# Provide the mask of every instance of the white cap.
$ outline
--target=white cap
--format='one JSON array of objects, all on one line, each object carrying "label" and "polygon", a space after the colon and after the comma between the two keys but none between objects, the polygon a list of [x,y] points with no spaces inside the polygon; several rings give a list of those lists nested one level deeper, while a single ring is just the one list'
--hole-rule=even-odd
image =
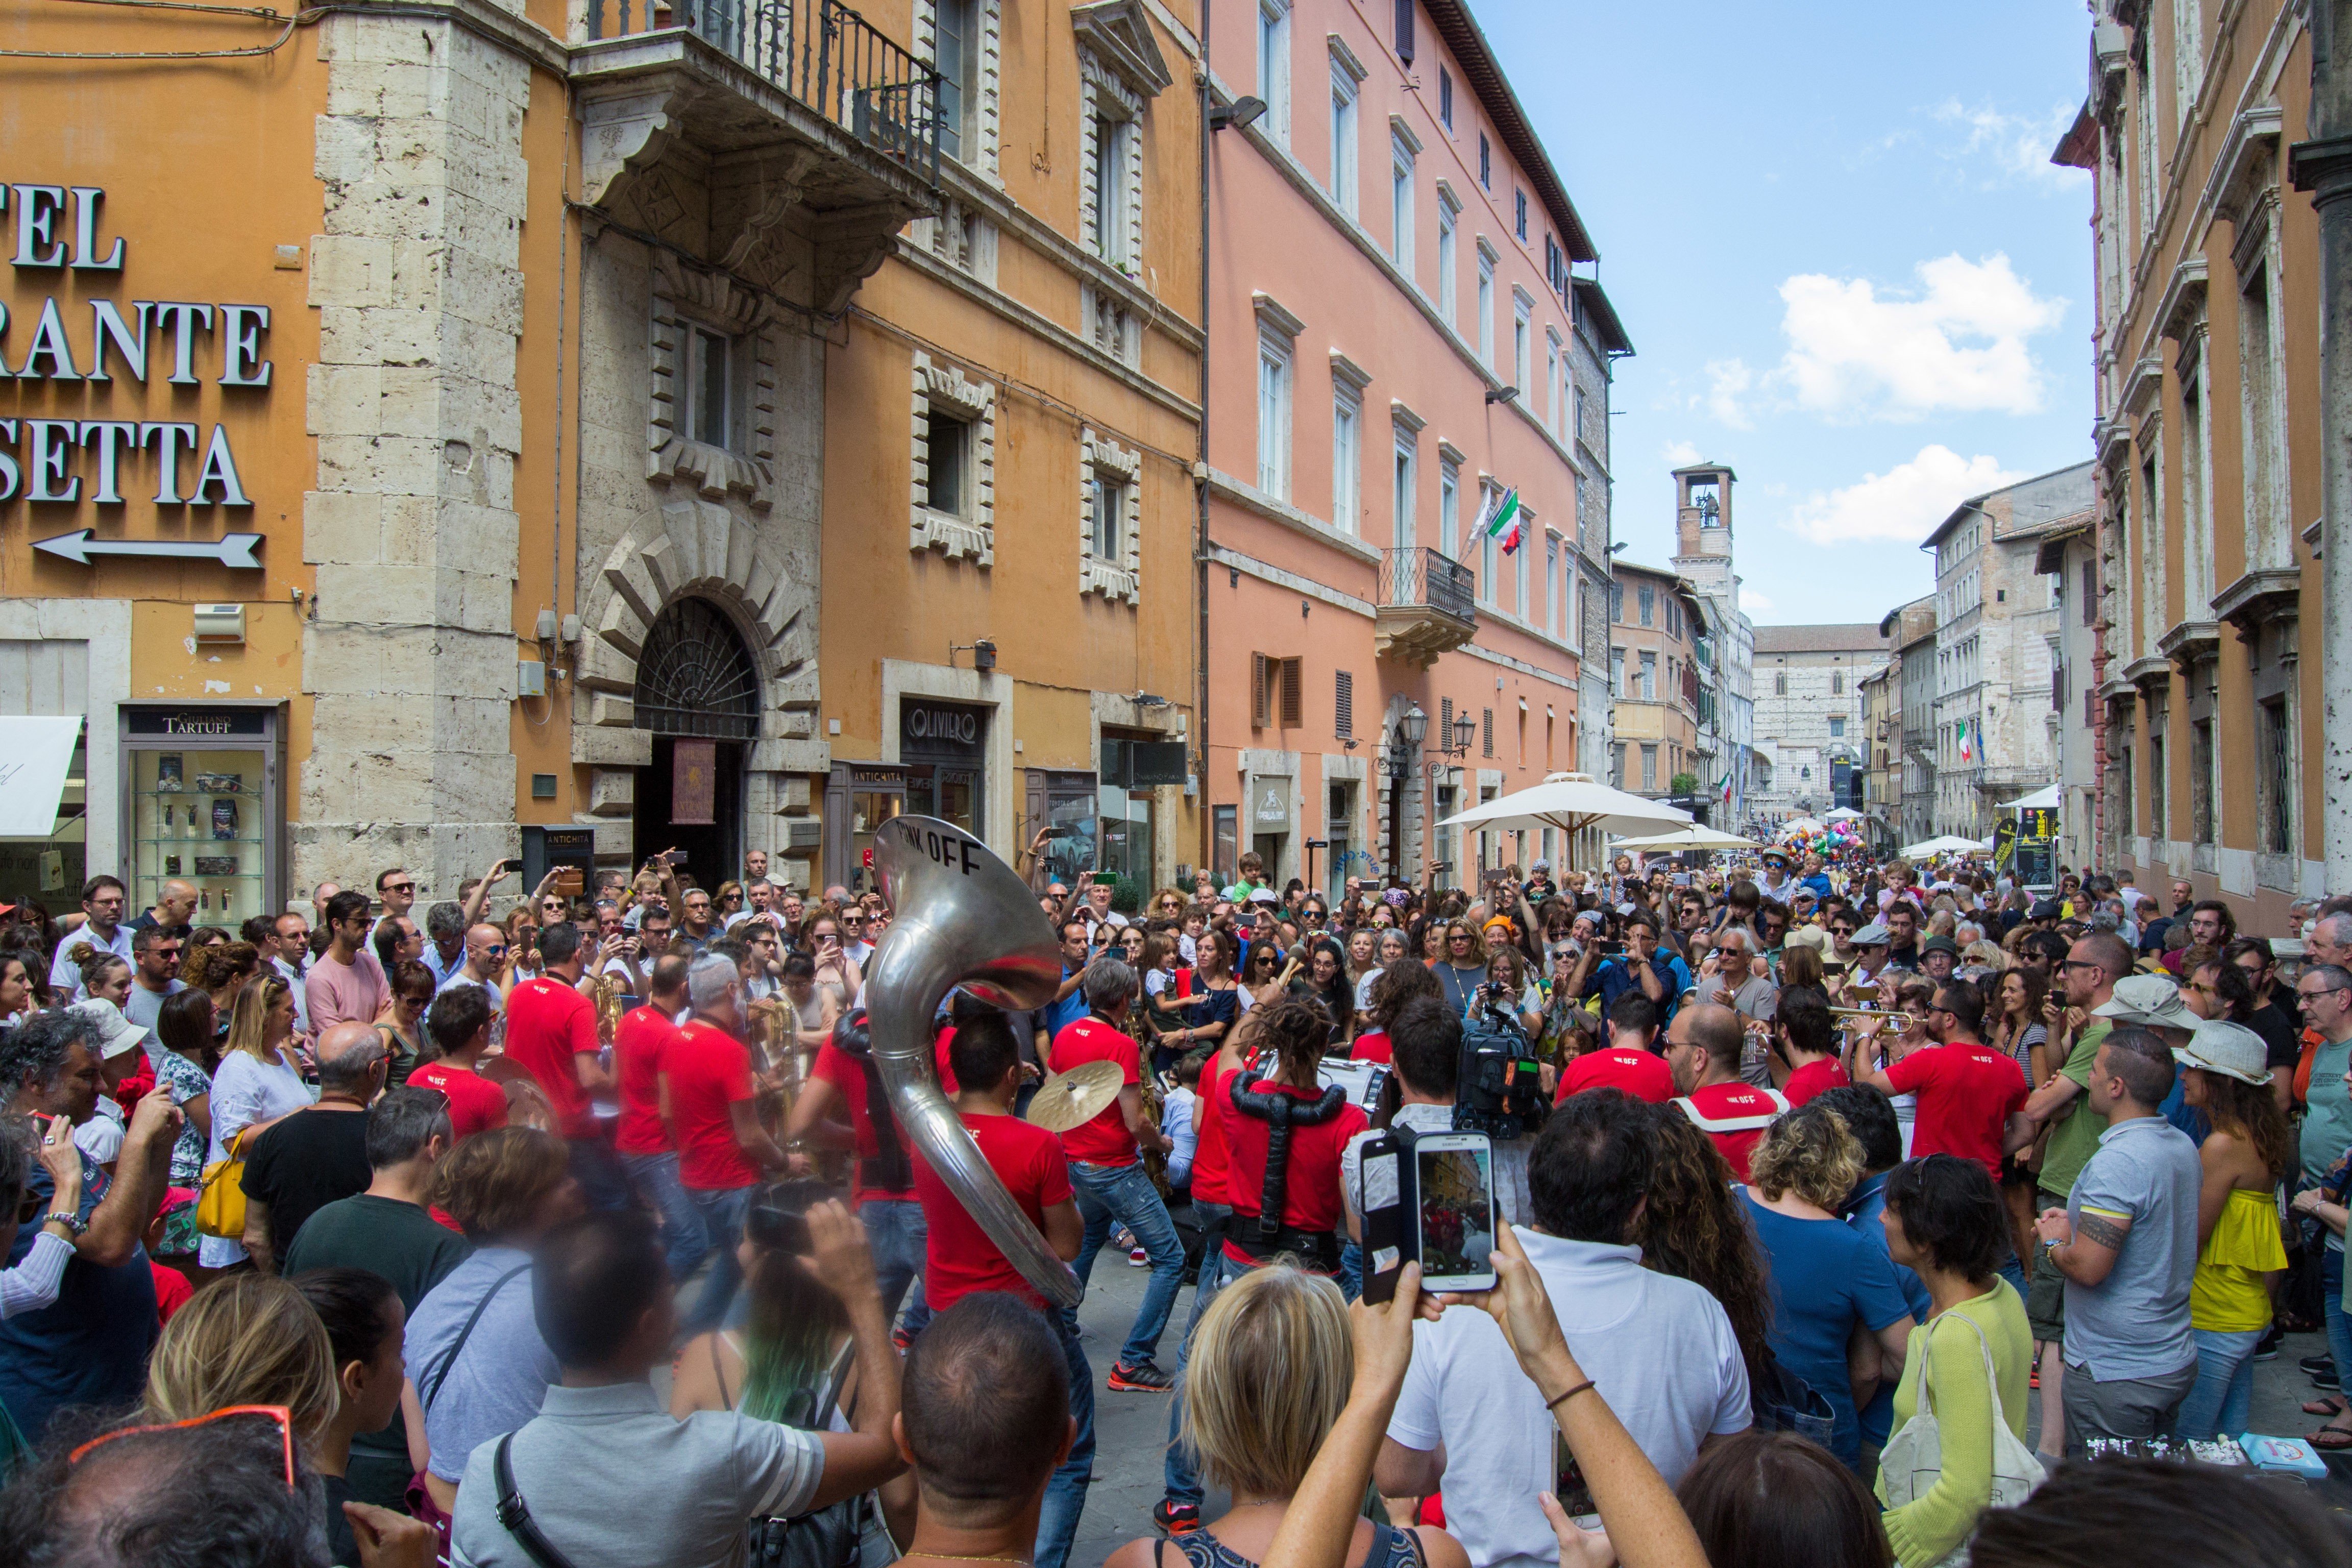
[{"label": "white cap", "polygon": [[91,998],[71,1005],[70,1011],[89,1021],[97,1036],[100,1056],[105,1059],[111,1059],[139,1046],[150,1033],[148,1029],[129,1020],[111,1001],[102,998]]}]

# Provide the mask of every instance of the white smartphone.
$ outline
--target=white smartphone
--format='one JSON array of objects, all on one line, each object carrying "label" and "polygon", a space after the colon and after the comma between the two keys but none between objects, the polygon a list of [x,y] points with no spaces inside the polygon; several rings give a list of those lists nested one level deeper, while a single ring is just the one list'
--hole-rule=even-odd
[{"label": "white smartphone", "polygon": [[1496,1221],[1491,1138],[1482,1131],[1423,1134],[1414,1143],[1417,1245],[1423,1269],[1422,1289],[1430,1291],[1484,1291],[1496,1284],[1492,1260]]}]

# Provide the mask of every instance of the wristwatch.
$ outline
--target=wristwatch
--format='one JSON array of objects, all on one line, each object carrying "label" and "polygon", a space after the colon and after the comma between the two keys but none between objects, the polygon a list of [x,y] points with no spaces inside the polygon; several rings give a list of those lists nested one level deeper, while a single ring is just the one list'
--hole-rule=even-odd
[{"label": "wristwatch", "polygon": [[79,1239],[88,1230],[88,1223],[77,1214],[65,1211],[52,1211],[42,1217],[41,1225],[58,1224],[66,1227],[74,1238]]}]

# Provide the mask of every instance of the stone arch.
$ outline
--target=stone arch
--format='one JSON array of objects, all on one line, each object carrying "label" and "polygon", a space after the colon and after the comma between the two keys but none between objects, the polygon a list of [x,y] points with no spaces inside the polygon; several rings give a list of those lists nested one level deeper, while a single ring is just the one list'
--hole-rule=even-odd
[{"label": "stone arch", "polygon": [[781,743],[813,737],[818,697],[813,562],[803,563],[724,505],[698,497],[674,497],[623,535],[590,584],[578,669],[572,748],[574,763],[618,768],[642,765],[651,759],[651,732],[636,728],[634,698],[646,637],[663,609],[681,597],[698,597],[720,612],[740,635],[762,682],[752,767],[778,768]]}]

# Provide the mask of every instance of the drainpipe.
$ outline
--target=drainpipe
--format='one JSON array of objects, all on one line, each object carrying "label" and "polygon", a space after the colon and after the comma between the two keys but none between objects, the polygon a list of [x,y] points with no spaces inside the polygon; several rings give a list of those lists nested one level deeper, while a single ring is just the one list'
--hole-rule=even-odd
[{"label": "drainpipe", "polygon": [[1211,721],[1209,698],[1209,489],[1208,483],[1210,393],[1210,267],[1213,251],[1209,242],[1211,130],[1210,38],[1214,5],[1200,7],[1199,142],[1200,327],[1198,452],[1194,472],[1196,526],[1194,558],[1196,602],[1196,669],[1195,731],[1201,764],[1196,819],[1200,847],[1194,874],[1203,868],[1213,869],[1213,810],[1209,798]]}]

